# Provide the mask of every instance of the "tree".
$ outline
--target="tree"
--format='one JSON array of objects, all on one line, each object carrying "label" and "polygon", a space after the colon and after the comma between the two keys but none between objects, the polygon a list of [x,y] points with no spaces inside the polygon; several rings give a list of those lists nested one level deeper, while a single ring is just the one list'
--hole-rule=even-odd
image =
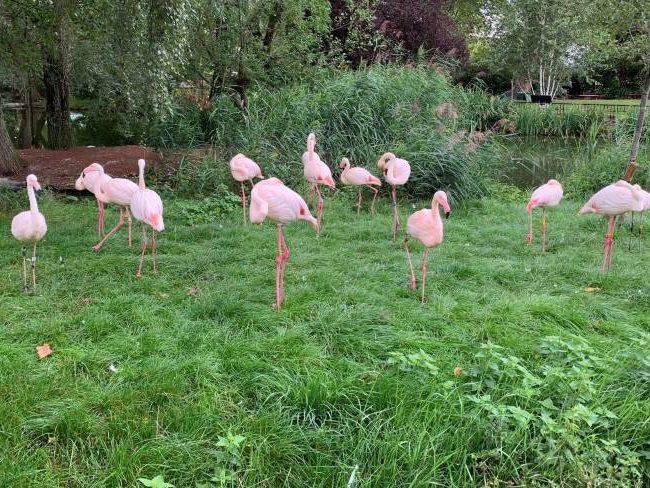
[{"label": "tree", "polygon": [[8,133],[4,116],[2,99],[0,96],[0,174],[14,174],[20,167],[20,160],[15,151],[10,137]]},{"label": "tree", "polygon": [[491,56],[494,66],[509,73],[513,80],[524,76],[538,94],[555,96],[561,86],[569,80],[572,74],[585,68],[589,50],[598,44],[601,33],[595,29],[590,29],[595,4],[589,0],[514,0],[503,3],[494,18],[494,23],[490,38]]}]

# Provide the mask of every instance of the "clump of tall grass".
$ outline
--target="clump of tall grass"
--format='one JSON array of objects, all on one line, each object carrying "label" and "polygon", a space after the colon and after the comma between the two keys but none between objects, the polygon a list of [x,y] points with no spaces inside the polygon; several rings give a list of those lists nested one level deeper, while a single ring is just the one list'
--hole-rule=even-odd
[{"label": "clump of tall grass", "polygon": [[549,136],[568,137],[572,136],[579,137],[586,135],[594,127],[598,127],[603,130],[607,129],[605,123],[606,116],[601,110],[584,110],[580,108],[573,108],[567,107],[561,112],[550,106],[542,106],[534,104],[519,104],[512,114],[519,134],[531,136]]},{"label": "clump of tall grass", "polygon": [[[473,104],[458,99],[460,91],[431,68],[374,67],[365,71],[340,73],[317,81],[311,85],[299,85],[273,91],[262,88],[250,93],[248,109],[241,113],[227,97],[216,100],[209,118],[212,142],[228,154],[243,152],[259,162],[265,174],[276,176],[293,186],[303,183],[301,156],[305,148],[306,135],[313,130],[318,138],[317,151],[336,173],[338,160],[346,155],[354,165],[365,166],[377,173],[376,161],[383,152],[390,151],[409,160],[413,167],[413,175],[406,191],[413,197],[430,197],[435,190],[444,187],[458,199],[483,195],[484,185],[477,165],[484,155],[482,146],[471,152],[465,145],[452,143],[453,133],[435,113],[436,106],[450,100],[461,106],[461,119],[469,122],[473,118],[462,113]],[[467,122],[468,129],[485,126],[499,112],[495,108],[478,123]],[[474,101],[485,95],[476,91],[471,96]],[[460,128],[458,122],[452,122],[456,129]],[[496,102],[485,102],[488,106]]]},{"label": "clump of tall grass", "polygon": [[196,105],[186,102],[179,104],[171,105],[161,112],[154,121],[149,131],[149,139],[155,146],[163,148],[189,148],[198,146],[209,142],[209,129],[207,125],[207,117],[204,111],[200,110]]}]

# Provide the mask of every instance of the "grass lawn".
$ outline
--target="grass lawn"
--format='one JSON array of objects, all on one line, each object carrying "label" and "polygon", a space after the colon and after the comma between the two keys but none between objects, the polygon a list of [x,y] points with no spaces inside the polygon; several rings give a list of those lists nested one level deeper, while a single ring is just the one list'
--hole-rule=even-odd
[{"label": "grass lawn", "polygon": [[579,104],[602,105],[619,105],[640,106],[640,99],[574,99],[555,99],[552,103]]},{"label": "grass lawn", "polygon": [[[354,213],[352,200],[339,195],[326,201],[323,232],[319,240],[305,222],[286,227],[291,256],[286,275],[286,307],[274,312],[275,225],[241,227],[239,212],[207,225],[185,226],[171,199],[166,199],[166,229],[159,238],[159,274],[153,275],[147,260],[144,278],[136,279],[140,233],[129,250],[123,232],[94,254],[96,208],[93,200],[70,201],[60,197],[39,197],[50,228],[39,250],[39,290],[35,297],[21,293],[19,245],[9,235],[11,212],[0,213],[0,399],[0,487],[136,487],[139,479],[161,475],[175,487],[223,486],[209,480],[217,473],[236,478],[224,486],[345,487],[356,464],[358,486],[504,486],[547,486],[549,481],[584,487],[587,480],[622,478],[620,486],[630,486],[648,466],[642,452],[650,450],[650,335],[650,250],[627,252],[625,228],[620,229],[611,274],[598,273],[605,223],[595,216],[577,217],[578,202],[567,201],[549,213],[550,251],[544,256],[523,244],[528,224],[524,205],[487,200],[452,209],[444,244],[430,254],[427,304],[418,303],[418,293],[408,289],[407,263],[399,243],[390,241],[390,209],[384,197],[376,217]],[[38,361],[34,348],[47,341],[55,353]],[[419,267],[422,248],[414,243],[415,265]],[[218,443],[229,433],[246,438]],[[116,214],[107,210],[107,228]]]}]

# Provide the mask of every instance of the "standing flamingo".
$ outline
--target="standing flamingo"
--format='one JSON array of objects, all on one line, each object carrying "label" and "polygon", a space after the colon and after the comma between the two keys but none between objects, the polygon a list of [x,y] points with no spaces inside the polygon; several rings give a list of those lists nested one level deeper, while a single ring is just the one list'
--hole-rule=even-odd
[{"label": "standing flamingo", "polygon": [[408,241],[409,237],[413,237],[417,239],[425,246],[421,269],[422,279],[422,290],[421,301],[425,302],[425,289],[428,255],[429,249],[439,246],[443,240],[443,225],[438,206],[442,206],[447,218],[451,212],[446,193],[443,191],[437,191],[433,196],[431,209],[422,209],[410,215],[407,221],[407,234],[404,240],[403,244],[407,255],[409,267],[411,274],[411,288],[415,289],[416,285],[412,262],[408,246]]},{"label": "standing flamingo", "polygon": [[111,203],[119,205],[119,219],[117,225],[96,244],[93,248],[96,252],[100,249],[108,238],[116,232],[124,224],[124,214],[126,214],[128,221],[128,246],[131,247],[132,241],[132,223],[131,214],[129,211],[129,207],[132,197],[138,189],[138,185],[128,179],[120,178],[111,178],[102,182],[97,185],[95,194],[98,201],[105,205]]},{"label": "standing flamingo", "polygon": [[604,241],[604,256],[601,271],[605,272],[610,270],[611,266],[613,239],[613,235],[615,228],[616,217],[627,212],[640,212],[643,208],[644,202],[637,188],[624,180],[620,180],[615,183],[605,187],[592,196],[583,207],[579,210],[578,214],[593,213],[604,215],[608,220],[608,226]]},{"label": "standing flamingo", "polygon": [[143,236],[141,256],[136,276],[141,278],[144,257],[147,246],[147,239],[146,224],[152,227],[151,247],[153,266],[153,271],[157,272],[156,257],[156,240],[155,233],[164,230],[163,213],[163,204],[158,194],[154,191],[146,188],[144,179],[145,159],[138,159],[139,173],[139,179],[138,188],[131,197],[130,208],[134,218],[142,223]]},{"label": "standing flamingo", "polygon": [[547,228],[546,219],[546,207],[557,207],[563,196],[563,189],[561,184],[555,179],[550,179],[548,182],[535,189],[527,206],[529,217],[529,232],[527,238],[528,245],[533,242],[533,221],[532,212],[535,207],[542,207],[542,233],[543,237],[542,246],[542,254],[546,249],[546,232]]},{"label": "standing flamingo", "polygon": [[399,215],[397,204],[396,187],[403,185],[408,181],[411,171],[410,164],[406,160],[398,158],[392,153],[388,152],[379,157],[378,164],[379,169],[383,171],[385,179],[392,187],[393,217],[393,240],[395,240],[398,230],[400,226]]},{"label": "standing flamingo", "polygon": [[318,233],[319,226],[318,221],[311,214],[306,203],[301,196],[286,186],[278,178],[271,178],[257,182],[251,192],[250,221],[255,224],[262,223],[267,217],[277,222],[277,237],[278,253],[276,257],[276,301],[273,306],[278,311],[281,307],[284,296],[284,276],[289,256],[289,249],[284,238],[283,225],[299,220],[307,220]]},{"label": "standing flamingo", "polygon": [[250,181],[252,187],[253,185],[253,178],[263,178],[263,177],[260,167],[254,161],[240,153],[232,158],[229,163],[232,177],[241,184],[241,198],[243,210],[243,218],[244,226],[246,223],[246,194],[244,185],[244,181]]},{"label": "standing flamingo", "polygon": [[335,189],[335,183],[332,177],[330,168],[321,160],[319,156],[314,150],[316,142],[316,138],[314,133],[309,133],[307,140],[307,151],[302,155],[302,159],[304,166],[304,176],[316,191],[318,196],[317,217],[318,226],[317,231],[317,235],[319,235],[323,211],[323,201],[319,185],[324,184]]},{"label": "standing flamingo", "polygon": [[[21,242],[33,242],[33,254],[31,260],[33,291],[36,287],[36,250],[37,242],[43,238],[47,231],[47,225],[44,216],[39,212],[34,190],[40,190],[41,188],[35,175],[31,174],[26,177],[27,192],[30,205],[30,210],[21,212],[13,218],[11,226],[11,232],[16,239]],[[21,254],[23,258],[23,290],[27,290],[27,286],[26,249],[24,245],[21,248]]]},{"label": "standing flamingo", "polygon": [[[376,198],[379,191],[371,185],[376,185],[381,186],[381,180],[373,175],[365,169],[360,167],[350,167],[349,159],[344,157],[341,161],[339,167],[343,169],[340,178],[341,183],[345,185],[368,186],[374,193],[370,211],[373,215],[375,212],[374,208]],[[362,191],[360,187],[358,191],[358,200],[357,213],[361,212],[360,211],[362,199]]]},{"label": "standing flamingo", "polygon": [[85,189],[89,191],[95,195],[98,207],[98,231],[100,240],[105,234],[104,220],[105,216],[104,204],[97,198],[97,192],[100,184],[112,179],[109,175],[105,174],[103,167],[97,163],[93,163],[85,168],[84,168],[82,172],[75,183],[76,190],[81,191]]}]

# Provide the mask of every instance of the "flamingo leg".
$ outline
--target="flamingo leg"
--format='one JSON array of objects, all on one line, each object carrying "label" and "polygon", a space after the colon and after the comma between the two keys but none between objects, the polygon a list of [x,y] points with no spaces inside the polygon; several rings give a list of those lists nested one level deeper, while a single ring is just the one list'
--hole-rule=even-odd
[{"label": "flamingo leg", "polygon": [[32,272],[33,290],[35,293],[36,287],[36,259],[37,261],[36,253],[36,249],[37,243],[35,240],[33,248],[33,253],[31,262]]},{"label": "flamingo leg", "polygon": [[642,236],[642,230],[643,226],[644,214],[642,210],[640,213],[638,229],[638,244],[639,252],[641,252]]},{"label": "flamingo leg", "polygon": [[102,202],[98,199],[97,198],[98,212],[98,235],[100,239],[104,236],[104,206]]},{"label": "flamingo leg", "polygon": [[27,281],[27,270],[26,263],[27,259],[26,248],[27,247],[23,246],[21,248],[21,255],[23,259],[23,291],[26,292],[28,288]]},{"label": "flamingo leg", "polygon": [[124,209],[126,213],[128,222],[128,246],[131,247],[132,243],[132,219],[130,211],[128,206],[125,206]]},{"label": "flamingo leg", "polygon": [[374,194],[373,196],[370,213],[373,214],[375,214],[375,201],[379,192],[379,190],[371,186],[370,187]]},{"label": "flamingo leg", "polygon": [[360,212],[362,200],[362,193],[360,188],[358,191],[358,199],[357,210],[357,214],[361,213]]},{"label": "flamingo leg", "polygon": [[241,182],[241,197],[243,212],[243,222],[245,226],[247,222],[246,215],[246,194],[244,184],[245,183]]},{"label": "flamingo leg", "polygon": [[284,300],[284,279],[287,265],[289,257],[289,249],[287,245],[283,232],[283,228],[282,225],[280,229],[281,235],[280,233],[282,249],[281,276],[281,283],[280,281],[281,289],[281,302],[285,301]]},{"label": "flamingo leg", "polygon": [[142,277],[142,269],[144,257],[146,252],[147,242],[146,228],[144,222],[142,225],[143,236],[141,250],[141,255],[138,269],[136,273],[136,277]]},{"label": "flamingo leg", "polygon": [[542,207],[542,232],[543,236],[542,247],[542,253],[545,253],[546,249],[546,232],[547,228],[546,217],[546,207]]},{"label": "flamingo leg", "polygon": [[529,231],[527,237],[527,244],[529,245],[532,243],[533,239],[533,221],[532,208],[528,208],[529,220]]},{"label": "flamingo leg", "polygon": [[611,266],[611,258],[613,243],[613,235],[615,227],[616,220],[616,216],[608,216],[608,225],[607,232],[604,239],[604,254],[603,263],[601,269],[602,272],[606,272],[610,270]]},{"label": "flamingo leg", "polygon": [[412,289],[416,289],[416,284],[412,261],[408,246],[408,236],[404,238],[403,244],[407,257],[411,276],[410,287]]},{"label": "flamingo leg", "polygon": [[282,224],[277,224],[277,245],[278,251],[276,257],[276,301],[273,305],[274,310],[279,310],[281,306],[282,298],[281,283],[282,285],[282,227],[281,229]]},{"label": "flamingo leg", "polygon": [[123,211],[122,207],[120,207],[119,212],[119,219],[117,224],[109,233],[105,235],[103,239],[94,246],[93,247],[94,250],[97,251],[101,249],[107,239],[111,237],[123,224],[124,222],[123,215]]},{"label": "flamingo leg", "polygon": [[153,271],[155,273],[157,273],[156,249],[157,246],[156,239],[155,231],[152,227],[152,251]]},{"label": "flamingo leg", "polygon": [[427,264],[429,248],[425,247],[422,264],[422,270],[421,268],[422,278],[422,291],[421,302],[424,303],[425,301],[425,289],[427,269]]},{"label": "flamingo leg", "polygon": [[632,248],[632,241],[634,233],[634,212],[631,212],[631,216],[630,231],[628,241],[628,251],[631,252]]},{"label": "flamingo leg", "polygon": [[397,233],[400,227],[399,216],[397,205],[396,192],[396,188],[394,185],[392,188],[393,214],[393,240],[395,242]]},{"label": "flamingo leg", "polygon": [[318,225],[317,236],[318,238],[320,235],[321,224],[324,204],[323,205],[323,200],[320,189],[320,185],[316,184],[316,186],[315,186],[318,198],[317,211],[317,221]]}]

